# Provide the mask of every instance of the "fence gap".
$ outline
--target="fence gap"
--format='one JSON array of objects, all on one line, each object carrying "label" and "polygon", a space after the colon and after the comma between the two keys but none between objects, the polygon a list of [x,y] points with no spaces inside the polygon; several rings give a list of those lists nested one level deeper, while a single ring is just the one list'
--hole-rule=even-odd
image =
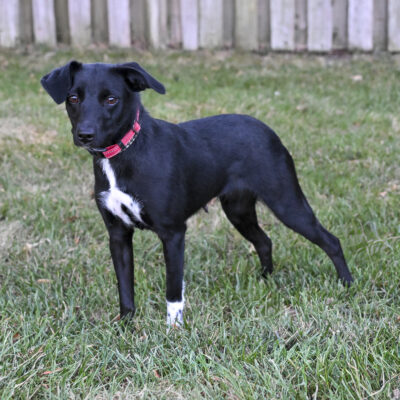
[{"label": "fence gap", "polygon": [[175,48],[179,48],[182,44],[181,21],[180,3],[179,0],[168,0],[168,23],[169,39],[168,43],[170,47]]},{"label": "fence gap", "polygon": [[235,46],[241,49],[252,50],[258,50],[258,0],[247,0],[245,3],[241,0],[236,0],[235,9]]},{"label": "fence gap", "polygon": [[91,20],[92,36],[94,43],[98,44],[102,43],[103,44],[108,43],[109,39],[108,38],[108,28],[107,5],[107,0],[91,0]]},{"label": "fence gap", "polygon": [[258,49],[264,52],[270,48],[270,7],[269,0],[258,0]]},{"label": "fence gap", "polygon": [[294,31],[295,38],[295,47],[296,51],[303,51],[307,50],[308,25],[307,24],[308,17],[307,12],[308,7],[307,4],[307,0],[295,0],[295,33]]},{"label": "fence gap", "polygon": [[333,32],[332,45],[333,49],[339,50],[346,49],[348,45],[348,0],[332,0],[332,26]]},{"label": "fence gap", "polygon": [[388,4],[387,0],[374,0],[373,8],[373,17],[374,15],[373,24],[373,46],[375,51],[383,51],[387,49],[387,36],[388,32],[387,27],[388,22],[387,18]]},{"label": "fence gap", "polygon": [[69,19],[68,2],[64,1],[55,1],[54,5],[55,13],[56,38],[58,43],[70,44],[70,34]]},{"label": "fence gap", "polygon": [[19,23],[20,41],[24,44],[29,44],[33,42],[33,22],[32,9],[32,5],[31,1],[19,0],[19,11],[20,9]]},{"label": "fence gap", "polygon": [[234,37],[235,15],[235,0],[223,0],[223,45],[226,49],[234,46]]},{"label": "fence gap", "polygon": [[146,47],[148,42],[146,36],[147,28],[146,9],[146,5],[145,0],[131,0],[130,4],[131,10],[130,9],[131,15],[131,32],[134,45],[144,48]]}]

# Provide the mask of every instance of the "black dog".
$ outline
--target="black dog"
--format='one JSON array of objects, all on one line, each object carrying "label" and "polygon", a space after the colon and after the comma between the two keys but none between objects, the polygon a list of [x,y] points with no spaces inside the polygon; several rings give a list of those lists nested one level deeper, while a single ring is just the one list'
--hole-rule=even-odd
[{"label": "black dog", "polygon": [[339,240],[319,223],[300,188],[291,156],[273,131],[260,121],[246,115],[221,115],[185,122],[177,125],[152,118],[142,106],[138,92],[150,88],[162,94],[166,93],[163,85],[135,63],[113,65],[101,64],[83,64],[73,61],[62,67],[54,70],[42,78],[41,84],[58,105],[65,101],[72,128],[74,143],[87,149],[93,156],[96,202],[109,233],[111,253],[118,281],[121,317],[132,316],[135,312],[132,238],[135,227],[153,230],[162,241],[166,266],[167,324],[182,324],[184,297],[183,285],[185,221],[215,197],[219,197],[222,207],[228,218],[241,234],[254,245],[261,263],[263,277],[272,272],[271,241],[258,225],[255,207],[257,199],[263,201],[283,223],[323,249],[331,259],[342,282],[348,286],[353,280],[344,258]]}]

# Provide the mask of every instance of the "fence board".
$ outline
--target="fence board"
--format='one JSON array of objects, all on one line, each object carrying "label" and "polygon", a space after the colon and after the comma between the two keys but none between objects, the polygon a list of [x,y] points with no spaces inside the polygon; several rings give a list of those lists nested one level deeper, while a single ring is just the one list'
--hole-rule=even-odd
[{"label": "fence board", "polygon": [[182,35],[182,39],[183,49],[188,50],[194,50],[198,49],[199,44],[198,39],[198,5],[197,0],[181,0],[180,4],[181,6],[181,15]]},{"label": "fence board", "polygon": [[168,18],[169,41],[169,45],[173,48],[179,48],[181,44],[182,40],[181,27],[180,4],[179,0],[168,0],[168,11],[169,9]]},{"label": "fence board", "polygon": [[294,32],[295,38],[295,47],[296,51],[305,51],[307,48],[307,18],[308,20],[307,11],[307,0],[296,0],[295,3],[295,34]]},{"label": "fence board", "polygon": [[249,50],[258,50],[258,0],[247,0],[245,3],[241,0],[236,0],[235,7],[235,45],[239,48]]},{"label": "fence board", "polygon": [[94,43],[108,43],[108,28],[107,5],[107,0],[93,0],[91,3],[91,15],[92,35]]},{"label": "fence board", "polygon": [[136,45],[143,47],[147,44],[147,39],[146,34],[147,30],[146,11],[146,5],[145,0],[131,0],[131,29],[133,41]]},{"label": "fence board", "polygon": [[308,5],[308,49],[311,51],[330,51],[332,48],[332,7],[331,0],[309,0]]},{"label": "fence board", "polygon": [[343,49],[347,48],[348,40],[348,31],[347,27],[348,17],[348,4],[347,0],[332,0],[332,15],[333,35],[332,42],[333,49]]},{"label": "fence board", "polygon": [[389,22],[388,25],[388,50],[396,52],[400,51],[400,2],[397,0],[389,0],[388,7]]},{"label": "fence board", "polygon": [[160,37],[159,24],[161,19],[160,16],[160,4],[159,0],[147,0],[147,8],[146,17],[148,29],[148,35],[149,43],[152,48],[160,48]]},{"label": "fence board", "polygon": [[234,44],[234,36],[235,14],[234,4],[235,0],[223,0],[223,43],[224,47],[232,47]]},{"label": "fence board", "polygon": [[349,0],[348,15],[348,38],[349,48],[358,50],[369,51],[373,50],[373,0]]},{"label": "fence board", "polygon": [[20,35],[19,28],[19,2],[16,1],[0,0],[0,46],[7,47],[14,47],[18,43]]},{"label": "fence board", "polygon": [[199,47],[208,48],[222,47],[223,39],[223,0],[199,0]]},{"label": "fence board", "polygon": [[167,46],[169,38],[168,27],[168,17],[167,0],[158,0],[159,13],[158,28],[159,41],[157,48],[164,48]]},{"label": "fence board", "polygon": [[89,45],[92,41],[91,22],[91,0],[68,0],[68,6],[69,24],[70,30],[71,44],[75,46],[85,46]]},{"label": "fence board", "polygon": [[388,5],[387,0],[374,0],[373,8],[373,13],[374,17],[373,22],[373,44],[374,50],[382,51],[387,49],[387,24],[388,22],[387,17]]},{"label": "fence board", "polygon": [[108,0],[108,12],[109,44],[114,45],[118,47],[128,47],[131,45],[130,22],[130,7],[129,0]]},{"label": "fence board", "polygon": [[295,0],[270,0],[271,26],[271,48],[274,50],[295,50]]},{"label": "fence board", "polygon": [[45,44],[51,46],[55,46],[56,44],[55,11],[54,6],[54,0],[32,0],[33,20],[34,36],[36,44]]},{"label": "fence board", "polygon": [[267,50],[270,46],[270,9],[269,0],[258,0],[258,46],[259,50],[263,51]]}]

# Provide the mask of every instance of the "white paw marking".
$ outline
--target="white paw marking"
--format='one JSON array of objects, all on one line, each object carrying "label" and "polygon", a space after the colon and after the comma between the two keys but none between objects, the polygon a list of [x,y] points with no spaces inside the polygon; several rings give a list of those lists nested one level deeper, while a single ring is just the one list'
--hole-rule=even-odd
[{"label": "white paw marking", "polygon": [[183,312],[185,300],[184,295],[185,288],[185,284],[183,281],[182,292],[182,299],[181,301],[173,302],[168,302],[167,300],[167,323],[168,327],[177,326],[182,326],[183,324]]},{"label": "white paw marking", "polygon": [[183,301],[179,302],[168,302],[167,300],[167,325],[170,326],[176,325],[178,326],[182,326],[183,324],[183,313],[184,303]]},{"label": "white paw marking", "polygon": [[135,200],[129,195],[123,192],[118,188],[114,171],[113,170],[108,159],[101,160],[102,169],[108,180],[110,187],[108,191],[103,192],[100,194],[103,205],[114,215],[120,218],[126,225],[130,226],[134,225],[127,213],[123,211],[122,206],[126,207],[134,217],[138,221],[143,223],[141,216],[141,206],[139,202]]}]

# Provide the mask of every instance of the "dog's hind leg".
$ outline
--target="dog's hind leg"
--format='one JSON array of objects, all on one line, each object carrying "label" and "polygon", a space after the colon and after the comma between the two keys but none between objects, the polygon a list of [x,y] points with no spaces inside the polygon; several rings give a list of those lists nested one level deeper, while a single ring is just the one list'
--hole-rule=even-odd
[{"label": "dog's hind leg", "polygon": [[269,237],[264,232],[258,224],[255,206],[256,204],[256,197],[248,192],[237,192],[220,196],[221,205],[228,219],[242,235],[242,236],[253,244],[259,257],[262,268],[262,276],[266,278],[268,274],[272,273],[273,269],[272,256],[272,243]]},{"label": "dog's hind leg", "polygon": [[293,161],[289,154],[285,152],[285,157],[276,167],[276,171],[277,175],[274,179],[270,179],[263,194],[259,194],[261,198],[277,217],[281,221],[288,227],[306,238],[321,248],[329,256],[333,263],[340,279],[344,284],[349,286],[353,280],[343,254],[339,239],[332,234],[323,227],[315,216],[302,191],[297,178]]}]

